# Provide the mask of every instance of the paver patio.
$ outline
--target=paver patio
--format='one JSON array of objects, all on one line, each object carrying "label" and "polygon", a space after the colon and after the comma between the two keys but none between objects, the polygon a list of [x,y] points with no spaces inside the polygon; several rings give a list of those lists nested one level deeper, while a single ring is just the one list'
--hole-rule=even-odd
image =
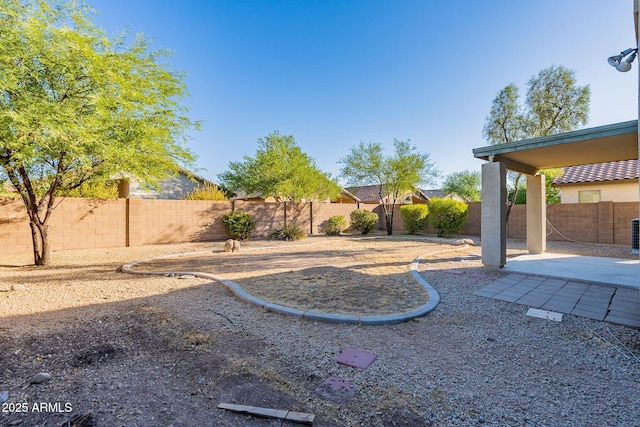
[{"label": "paver patio", "polygon": [[481,296],[524,305],[532,307],[574,315],[636,328],[640,328],[640,290],[628,288],[602,285],[522,274],[513,273],[506,276],[474,292],[474,295]]}]

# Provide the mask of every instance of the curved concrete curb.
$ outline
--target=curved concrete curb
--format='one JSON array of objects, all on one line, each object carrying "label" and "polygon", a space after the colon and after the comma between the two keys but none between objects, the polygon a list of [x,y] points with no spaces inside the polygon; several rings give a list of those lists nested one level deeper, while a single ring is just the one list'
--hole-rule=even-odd
[{"label": "curved concrete curb", "polygon": [[422,306],[410,312],[379,316],[359,316],[334,314],[312,311],[305,311],[267,302],[248,293],[237,283],[208,273],[198,272],[147,272],[137,271],[133,269],[136,265],[153,260],[171,258],[209,253],[212,251],[204,251],[158,256],[131,262],[122,266],[121,270],[126,273],[133,274],[164,275],[189,275],[213,280],[221,283],[225,286],[239,299],[272,312],[305,319],[333,323],[370,325],[385,325],[401,323],[423,316],[434,310],[440,302],[439,293],[419,274],[418,269],[421,260],[428,255],[458,250],[469,247],[466,245],[459,248],[424,254],[419,256],[411,263],[410,270],[413,277],[418,283],[422,285],[429,295],[429,300]]}]

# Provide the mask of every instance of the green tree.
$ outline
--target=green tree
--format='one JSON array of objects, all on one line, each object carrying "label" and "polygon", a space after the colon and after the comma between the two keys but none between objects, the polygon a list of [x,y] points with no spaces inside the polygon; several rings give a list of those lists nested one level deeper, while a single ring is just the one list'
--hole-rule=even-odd
[{"label": "green tree", "polygon": [[420,152],[408,142],[395,139],[394,144],[395,151],[393,155],[385,156],[381,143],[362,143],[351,148],[351,153],[339,161],[344,165],[340,172],[348,181],[350,185],[377,185],[379,189],[379,199],[384,211],[387,234],[392,235],[393,219],[395,205],[405,197],[407,192],[414,191],[418,185],[432,181],[439,173],[430,159],[429,154]]},{"label": "green tree", "polygon": [[447,176],[443,185],[443,190],[445,194],[454,194],[456,195],[466,202],[476,202],[481,200],[481,173],[478,171],[465,170],[460,172],[455,172]]},{"label": "green tree", "polygon": [[332,180],[330,175],[318,170],[314,160],[302,151],[295,141],[293,135],[285,136],[276,131],[258,140],[259,147],[254,157],[244,156],[244,162],[231,162],[228,170],[217,176],[224,186],[235,191],[241,190],[249,194],[258,194],[265,198],[270,196],[279,201],[323,200],[337,197],[342,189]]},{"label": "green tree", "polygon": [[[520,104],[518,89],[514,84],[510,84],[500,91],[494,100],[483,130],[483,137],[492,145],[545,136],[575,130],[584,126],[588,121],[590,102],[590,85],[579,86],[576,81],[575,72],[562,66],[551,66],[541,71],[527,82],[527,93],[524,105]],[[507,207],[507,219],[518,195],[522,174],[518,173],[513,179],[514,185]]]},{"label": "green tree", "polygon": [[191,165],[195,156],[184,146],[186,131],[199,127],[185,116],[186,109],[179,103],[187,94],[182,73],[174,71],[160,61],[167,57],[167,51],[149,51],[148,43],[141,34],[131,41],[125,33],[112,40],[92,20],[93,10],[79,2],[0,0],[0,164],[2,172],[16,189],[25,205],[31,226],[35,265],[47,265],[51,257],[48,221],[62,197],[87,182],[105,182],[118,173],[127,173],[151,184],[178,169],[178,164]]},{"label": "green tree", "polygon": [[[546,205],[560,203],[560,189],[552,185],[554,179],[557,177],[562,175],[564,171],[562,168],[555,168],[551,169],[546,169],[541,172],[545,175],[546,199]],[[521,184],[514,204],[526,204],[527,197],[526,199],[527,190],[526,185]],[[510,190],[509,197],[511,198],[514,190]]]}]

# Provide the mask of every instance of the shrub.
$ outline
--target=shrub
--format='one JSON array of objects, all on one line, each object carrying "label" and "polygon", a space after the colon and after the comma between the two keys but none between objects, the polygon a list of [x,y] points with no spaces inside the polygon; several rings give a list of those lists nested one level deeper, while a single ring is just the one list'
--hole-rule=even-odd
[{"label": "shrub", "polygon": [[347,227],[347,221],[343,215],[337,215],[331,217],[320,226],[321,230],[324,234],[329,235],[340,235],[342,231]]},{"label": "shrub", "polygon": [[429,209],[427,205],[423,204],[413,204],[409,205],[404,205],[400,206],[400,213],[402,217],[404,230],[409,234],[415,234],[420,231],[424,230],[427,226]]},{"label": "shrub", "polygon": [[199,200],[218,201],[222,201],[227,199],[226,193],[215,184],[210,184],[206,183],[204,186],[200,186],[195,188],[186,196],[186,200]]},{"label": "shrub", "polygon": [[428,202],[429,212],[429,221],[433,226],[439,237],[444,237],[461,231],[466,221],[468,213],[468,205],[464,202],[448,199],[433,198]]},{"label": "shrub", "polygon": [[363,234],[367,234],[377,226],[379,219],[377,214],[373,212],[369,211],[363,210],[358,209],[351,212],[350,217],[351,223],[351,227],[355,230],[359,231]]},{"label": "shrub", "polygon": [[299,240],[306,237],[306,232],[305,232],[295,224],[287,225],[280,228],[272,230],[270,234],[269,238],[273,240],[279,240],[290,241]]},{"label": "shrub", "polygon": [[233,211],[224,215],[222,219],[223,223],[231,238],[241,240],[245,240],[248,238],[255,228],[256,224],[252,217],[247,213],[237,211]]},{"label": "shrub", "polygon": [[118,181],[108,181],[106,182],[85,182],[80,186],[64,194],[64,196],[69,197],[94,198],[103,199],[113,199],[118,198]]}]

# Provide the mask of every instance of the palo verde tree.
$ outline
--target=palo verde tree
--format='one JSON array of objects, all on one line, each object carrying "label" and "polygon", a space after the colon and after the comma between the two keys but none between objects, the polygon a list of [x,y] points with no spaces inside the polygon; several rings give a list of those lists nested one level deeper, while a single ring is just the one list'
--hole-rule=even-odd
[{"label": "palo verde tree", "polygon": [[379,190],[379,199],[384,211],[387,234],[392,235],[394,211],[396,204],[405,197],[407,193],[416,189],[418,185],[431,182],[439,173],[430,159],[429,154],[420,152],[408,141],[394,140],[394,154],[386,157],[381,143],[362,143],[351,148],[351,153],[339,161],[344,165],[340,172],[348,181],[350,185],[358,186],[365,185],[377,185]]},{"label": "palo verde tree", "polygon": [[[578,129],[584,126],[588,121],[590,101],[590,87],[577,85],[575,72],[562,66],[552,66],[541,71],[527,82],[527,92],[525,102],[521,105],[517,86],[510,84],[500,91],[494,100],[483,130],[483,136],[490,145],[501,144],[526,139],[546,136]],[[514,187],[507,208],[507,218],[516,199],[522,175],[518,173],[514,178]]]},{"label": "palo verde tree", "polygon": [[481,173],[478,171],[465,170],[463,171],[455,172],[447,176],[443,184],[443,192],[446,194],[454,194],[461,198],[464,202],[478,202],[481,198]]},{"label": "palo verde tree", "polygon": [[17,190],[25,206],[30,221],[35,265],[47,265],[51,258],[49,222],[53,211],[66,194],[88,182],[105,182],[119,174],[127,174],[152,184],[178,168],[180,163],[186,166],[193,164],[194,156],[185,146],[187,130],[199,127],[185,116],[186,110],[179,102],[187,95],[182,73],[172,70],[161,61],[169,54],[163,51],[150,51],[148,43],[140,34],[131,41],[125,33],[111,40],[92,20],[93,10],[80,2],[9,0],[0,0],[0,170]]},{"label": "palo verde tree", "polygon": [[258,140],[259,147],[254,157],[244,156],[244,162],[230,162],[229,170],[217,175],[224,187],[236,191],[243,191],[250,195],[259,195],[264,198],[272,197],[279,201],[291,201],[295,202],[324,200],[337,197],[342,189],[332,179],[330,175],[321,171],[316,165],[314,160],[301,150],[292,135],[282,135],[276,131]]}]

